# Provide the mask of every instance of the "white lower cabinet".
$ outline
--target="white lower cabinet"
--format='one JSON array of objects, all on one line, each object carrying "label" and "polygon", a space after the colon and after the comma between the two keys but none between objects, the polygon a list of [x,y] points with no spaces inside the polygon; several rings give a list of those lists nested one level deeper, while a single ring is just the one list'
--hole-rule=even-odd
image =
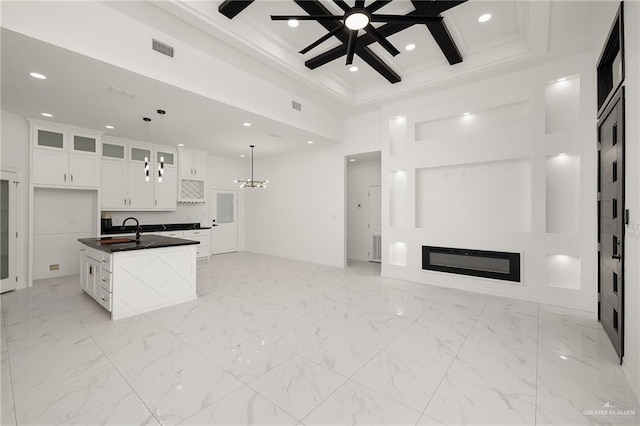
[{"label": "white lower cabinet", "polygon": [[81,283],[84,290],[106,309],[111,312],[112,311],[111,298],[112,289],[110,268],[112,264],[110,255],[101,251],[93,249],[89,247],[83,246],[80,251],[81,255]]},{"label": "white lower cabinet", "polygon": [[199,241],[201,243],[196,246],[196,258],[199,260],[208,260],[210,255],[209,246],[209,229],[193,229],[195,230],[177,231],[169,231],[157,232],[158,235],[177,238]]}]

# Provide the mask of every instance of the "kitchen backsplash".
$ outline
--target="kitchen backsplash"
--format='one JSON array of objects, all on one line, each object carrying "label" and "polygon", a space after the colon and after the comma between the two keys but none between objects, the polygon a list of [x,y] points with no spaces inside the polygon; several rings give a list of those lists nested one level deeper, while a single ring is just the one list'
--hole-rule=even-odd
[{"label": "kitchen backsplash", "polygon": [[102,213],[111,213],[113,226],[120,226],[125,218],[132,216],[138,219],[141,225],[152,224],[177,223],[199,223],[203,226],[209,226],[208,211],[207,204],[184,204],[178,203],[177,211],[125,211],[115,212],[103,211]]}]

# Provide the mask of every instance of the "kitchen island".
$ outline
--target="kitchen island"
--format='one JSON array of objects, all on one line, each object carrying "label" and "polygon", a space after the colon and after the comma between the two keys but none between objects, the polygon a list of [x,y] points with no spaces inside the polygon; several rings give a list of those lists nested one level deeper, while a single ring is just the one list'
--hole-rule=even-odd
[{"label": "kitchen island", "polygon": [[125,237],[89,238],[80,239],[81,270],[80,279],[83,289],[101,305],[111,313],[111,319],[116,320],[189,301],[196,299],[196,246],[198,241],[149,234],[140,236],[139,240]]}]

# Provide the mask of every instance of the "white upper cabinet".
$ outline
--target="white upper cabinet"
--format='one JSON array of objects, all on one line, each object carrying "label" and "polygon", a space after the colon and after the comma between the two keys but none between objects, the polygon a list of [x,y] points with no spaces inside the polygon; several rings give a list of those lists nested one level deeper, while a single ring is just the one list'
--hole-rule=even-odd
[{"label": "white upper cabinet", "polygon": [[123,161],[115,161],[103,158],[102,163],[101,190],[101,209],[109,211],[118,210],[124,210],[128,208],[129,199],[128,192],[128,164]]},{"label": "white upper cabinet", "polygon": [[99,152],[101,145],[101,132],[83,129],[79,129],[32,120],[31,125],[32,153],[31,170],[32,184],[39,186],[72,187],[87,189],[98,189],[100,185],[100,161]]},{"label": "white upper cabinet", "polygon": [[154,208],[164,210],[173,210],[177,209],[177,186],[178,184],[176,163],[177,159],[177,152],[171,148],[158,146],[154,151],[155,155],[154,182]]},{"label": "white upper cabinet", "polygon": [[179,149],[178,155],[179,159],[178,201],[186,203],[202,203],[206,202],[206,182],[207,168],[206,170],[208,152],[185,149]]},{"label": "white upper cabinet", "polygon": [[131,210],[177,210],[177,149],[170,147],[108,137],[103,141],[102,158],[102,174],[101,209],[110,211]]},{"label": "white upper cabinet", "polygon": [[180,167],[180,176],[182,179],[201,180],[206,180],[207,152],[184,149],[179,149]]}]

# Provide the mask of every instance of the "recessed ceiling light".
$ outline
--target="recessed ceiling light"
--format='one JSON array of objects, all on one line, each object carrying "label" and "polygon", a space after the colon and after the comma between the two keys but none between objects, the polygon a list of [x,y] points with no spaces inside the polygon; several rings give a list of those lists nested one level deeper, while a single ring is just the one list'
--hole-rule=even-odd
[{"label": "recessed ceiling light", "polygon": [[478,22],[483,23],[489,21],[492,17],[492,15],[488,13],[482,15],[478,18]]},{"label": "recessed ceiling light", "polygon": [[114,126],[109,125],[105,125],[105,128],[110,129],[114,129]]},{"label": "recessed ceiling light", "polygon": [[560,78],[556,81],[561,82],[565,81],[568,79],[565,77],[561,77],[563,78]]},{"label": "recessed ceiling light", "polygon": [[350,162],[355,162],[356,160],[352,158],[353,159],[349,159]]},{"label": "recessed ceiling light", "polygon": [[567,360],[568,358],[566,356],[562,355],[560,355],[560,358],[564,360]]},{"label": "recessed ceiling light", "polygon": [[245,154],[241,154],[241,155],[239,156],[243,158],[247,156]]},{"label": "recessed ceiling light", "polygon": [[353,65],[350,68],[349,66],[349,71],[354,72],[358,71],[359,68],[357,66]]},{"label": "recessed ceiling light", "polygon": [[470,114],[470,112],[467,112],[463,113],[463,116],[469,116]]},{"label": "recessed ceiling light", "polygon": [[411,51],[415,49],[416,47],[416,45],[412,43],[405,45],[405,50],[407,51]]},{"label": "recessed ceiling light", "polygon": [[248,122],[244,122],[243,125],[245,127],[250,127],[252,124]]},{"label": "recessed ceiling light", "polygon": [[53,117],[53,115],[52,114],[43,112],[44,113],[41,113],[42,116],[47,117]]},{"label": "recessed ceiling light", "polygon": [[309,140],[308,139],[307,144],[312,144],[315,142],[311,140]]},{"label": "recessed ceiling light", "polygon": [[32,72],[31,71],[30,76],[34,78],[44,80],[48,78],[44,75],[36,72]]},{"label": "recessed ceiling light", "polygon": [[296,19],[289,19],[288,22],[288,26],[292,28],[297,28],[299,25],[299,21]]},{"label": "recessed ceiling light", "polygon": [[180,144],[179,142],[178,147],[184,147],[185,145],[181,143]]}]

